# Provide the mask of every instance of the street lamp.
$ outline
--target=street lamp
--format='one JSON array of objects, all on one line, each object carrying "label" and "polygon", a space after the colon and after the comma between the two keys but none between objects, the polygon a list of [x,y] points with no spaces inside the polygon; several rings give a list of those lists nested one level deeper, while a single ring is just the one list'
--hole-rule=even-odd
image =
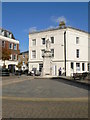
[{"label": "street lamp", "polygon": [[66,75],[66,30],[64,33],[64,58],[65,70],[65,77]]}]

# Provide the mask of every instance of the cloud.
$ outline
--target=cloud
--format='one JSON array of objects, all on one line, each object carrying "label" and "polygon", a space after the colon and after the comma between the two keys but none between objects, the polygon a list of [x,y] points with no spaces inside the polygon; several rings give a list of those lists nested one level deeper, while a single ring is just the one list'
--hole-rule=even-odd
[{"label": "cloud", "polygon": [[29,32],[36,32],[37,31],[37,27],[31,27],[30,29],[29,27]]},{"label": "cloud", "polygon": [[66,23],[67,23],[67,19],[63,16],[57,17],[53,16],[52,15],[51,20],[56,23],[61,23],[59,22],[64,21]]},{"label": "cloud", "polygon": [[28,32],[26,33],[32,32],[36,32],[37,31],[37,27],[31,27],[27,29],[24,29],[24,32]]}]

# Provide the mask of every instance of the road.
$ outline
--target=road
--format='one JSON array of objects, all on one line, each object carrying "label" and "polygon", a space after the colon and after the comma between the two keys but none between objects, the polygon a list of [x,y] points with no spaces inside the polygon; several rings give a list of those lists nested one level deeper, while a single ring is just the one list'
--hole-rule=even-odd
[{"label": "road", "polygon": [[22,76],[20,77],[19,77],[3,80],[2,87],[2,114],[3,118],[87,118],[88,116],[88,90],[80,86],[74,84],[70,84],[60,79],[59,80],[55,79],[34,79],[28,76]]}]

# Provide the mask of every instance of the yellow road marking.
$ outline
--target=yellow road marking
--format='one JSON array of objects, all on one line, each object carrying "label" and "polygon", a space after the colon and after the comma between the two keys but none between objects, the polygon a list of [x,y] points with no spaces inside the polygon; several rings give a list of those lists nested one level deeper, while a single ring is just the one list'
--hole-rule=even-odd
[{"label": "yellow road marking", "polygon": [[55,102],[53,101],[58,102],[88,102],[88,97],[74,98],[32,98],[18,97],[5,96],[1,96],[3,97],[0,97],[0,99],[7,100],[21,101],[28,101],[35,102],[33,101],[40,102],[40,101],[43,102],[43,101],[50,102]]}]

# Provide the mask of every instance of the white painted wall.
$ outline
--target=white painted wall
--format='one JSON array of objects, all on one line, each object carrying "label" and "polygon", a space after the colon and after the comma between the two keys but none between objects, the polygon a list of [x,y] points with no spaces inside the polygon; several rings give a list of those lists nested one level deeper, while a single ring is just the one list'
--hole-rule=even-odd
[{"label": "white painted wall", "polygon": [[[39,71],[39,63],[42,63],[43,62],[43,58],[41,56],[41,49],[45,49],[46,47],[46,45],[42,45],[42,39],[40,38],[45,38],[46,36],[47,35],[50,39],[50,37],[54,37],[54,44],[51,44],[51,49],[54,48],[54,58],[52,58],[52,68],[55,68],[55,65],[57,69],[56,72],[58,76],[58,70],[61,66],[62,70],[64,67],[64,33],[66,30],[66,51],[67,67],[67,76],[70,76],[74,73],[72,72],[77,72],[76,69],[76,63],[79,62],[80,64],[80,72],[84,72],[87,71],[87,65],[89,60],[90,62],[90,58],[88,54],[89,54],[90,46],[90,39],[88,42],[88,33],[87,33],[70,28],[65,28],[67,29],[60,29],[49,31],[45,31],[37,33],[31,34],[29,34],[29,70],[33,69],[32,68],[32,67],[36,67]],[[31,56],[32,56],[32,52],[30,51],[35,50],[36,50],[36,59],[32,59]],[[80,58],[76,58],[76,49],[80,49]],[[32,39],[36,39],[36,46],[32,46]],[[85,71],[82,71],[82,63],[85,63]],[[79,37],[79,44],[76,44],[76,37]],[[71,66],[71,62],[75,63],[74,64],[74,68],[72,71]],[[54,75],[55,71],[54,69],[52,72],[52,75]]]}]

